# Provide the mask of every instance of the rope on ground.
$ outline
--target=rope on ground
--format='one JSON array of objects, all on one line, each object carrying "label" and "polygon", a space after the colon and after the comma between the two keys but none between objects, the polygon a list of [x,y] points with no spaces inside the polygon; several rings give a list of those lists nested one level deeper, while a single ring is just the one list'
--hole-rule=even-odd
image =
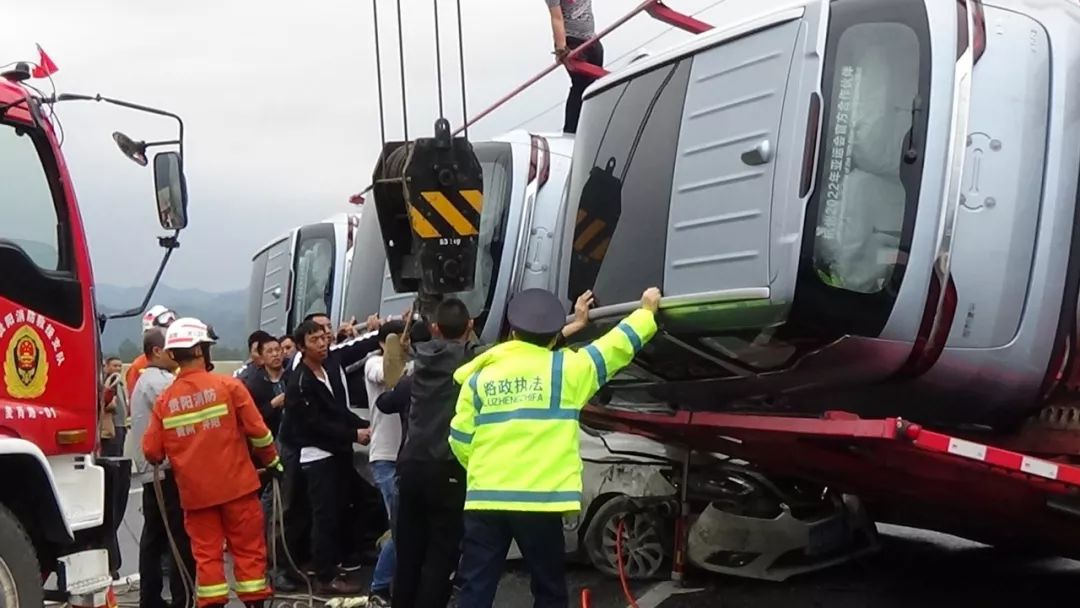
[{"label": "rope on ground", "polygon": [[196,585],[192,573],[188,572],[173,534],[167,514],[161,482],[160,468],[159,464],[153,464],[153,488],[160,516],[164,525],[171,552],[177,568],[180,573],[186,595],[192,608],[197,608]]}]

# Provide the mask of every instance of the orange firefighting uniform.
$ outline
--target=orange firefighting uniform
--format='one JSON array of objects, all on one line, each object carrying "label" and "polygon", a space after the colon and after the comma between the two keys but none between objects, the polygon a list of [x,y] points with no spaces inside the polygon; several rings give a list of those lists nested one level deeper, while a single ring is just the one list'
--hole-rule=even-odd
[{"label": "orange firefighting uniform", "polygon": [[268,598],[272,594],[266,580],[267,553],[264,537],[264,516],[256,493],[261,485],[248,448],[249,442],[260,460],[270,468],[279,464],[273,438],[246,389],[238,380],[200,370],[184,370],[158,398],[143,442],[143,449],[149,462],[161,462],[167,457],[175,474],[188,532],[197,566],[197,594],[199,606],[222,605],[228,601],[229,589],[224,569],[223,543],[227,542],[233,557],[237,596],[243,601],[251,602]]},{"label": "orange firefighting uniform", "polygon": [[128,401],[130,403],[137,382],[140,376],[148,365],[148,359],[145,354],[139,354],[133,361],[127,369],[125,377]]}]

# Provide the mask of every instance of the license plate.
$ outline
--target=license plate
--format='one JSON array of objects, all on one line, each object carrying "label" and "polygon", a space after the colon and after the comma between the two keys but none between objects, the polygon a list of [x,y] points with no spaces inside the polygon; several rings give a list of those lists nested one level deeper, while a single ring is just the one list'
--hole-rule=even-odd
[{"label": "license plate", "polygon": [[847,541],[847,530],[846,523],[843,518],[836,517],[815,524],[810,530],[807,551],[807,555],[818,555],[830,552],[844,545]]}]

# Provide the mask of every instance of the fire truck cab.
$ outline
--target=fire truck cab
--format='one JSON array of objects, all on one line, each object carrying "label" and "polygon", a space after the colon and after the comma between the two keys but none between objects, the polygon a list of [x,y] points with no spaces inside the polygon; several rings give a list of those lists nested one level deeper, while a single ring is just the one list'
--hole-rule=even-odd
[{"label": "fire truck cab", "polygon": [[[0,218],[0,386],[0,514],[0,606],[41,606],[46,598],[67,602],[74,606],[103,606],[117,562],[116,532],[130,480],[130,461],[99,457],[98,419],[102,396],[100,333],[106,319],[95,308],[93,276],[86,236],[73,185],[50,120],[52,103],[77,100],[103,101],[158,114],[166,113],[110,99],[61,95],[43,99],[22,83],[30,77],[29,65],[21,63],[0,78]],[[159,152],[152,160],[156,194],[156,210],[162,227],[173,232],[161,242],[171,254],[179,230],[186,226],[186,190],[179,152]],[[141,165],[150,164],[144,153],[147,147],[181,142],[138,143],[117,132],[113,137],[127,155]],[[56,587],[46,593],[43,582],[55,573]],[[141,308],[122,315],[139,315]]]}]

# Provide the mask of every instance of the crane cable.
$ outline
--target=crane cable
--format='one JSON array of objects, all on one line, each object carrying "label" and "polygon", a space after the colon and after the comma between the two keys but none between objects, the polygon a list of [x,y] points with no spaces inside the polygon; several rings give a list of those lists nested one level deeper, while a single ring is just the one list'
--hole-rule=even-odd
[{"label": "crane cable", "polygon": [[443,80],[441,54],[440,32],[439,19],[438,0],[433,0],[435,45],[437,86],[437,90],[439,109],[439,117],[444,119],[445,115],[444,109]]},{"label": "crane cable", "polygon": [[408,124],[406,94],[405,66],[403,28],[401,6],[401,0],[397,0],[396,5],[397,11],[398,44],[401,87],[402,116],[403,124],[403,136],[406,141],[409,139],[408,134]]},{"label": "crane cable", "polygon": [[460,76],[461,99],[464,131],[464,137],[468,139],[468,119],[466,93],[465,58],[463,40],[463,27],[461,5],[461,0],[456,0],[456,5],[458,36],[458,45]]},{"label": "crane cable", "polygon": [[385,148],[386,140],[386,133],[383,82],[381,64],[381,47],[379,31],[378,0],[372,0],[375,51],[378,98],[380,129],[381,144]]}]

